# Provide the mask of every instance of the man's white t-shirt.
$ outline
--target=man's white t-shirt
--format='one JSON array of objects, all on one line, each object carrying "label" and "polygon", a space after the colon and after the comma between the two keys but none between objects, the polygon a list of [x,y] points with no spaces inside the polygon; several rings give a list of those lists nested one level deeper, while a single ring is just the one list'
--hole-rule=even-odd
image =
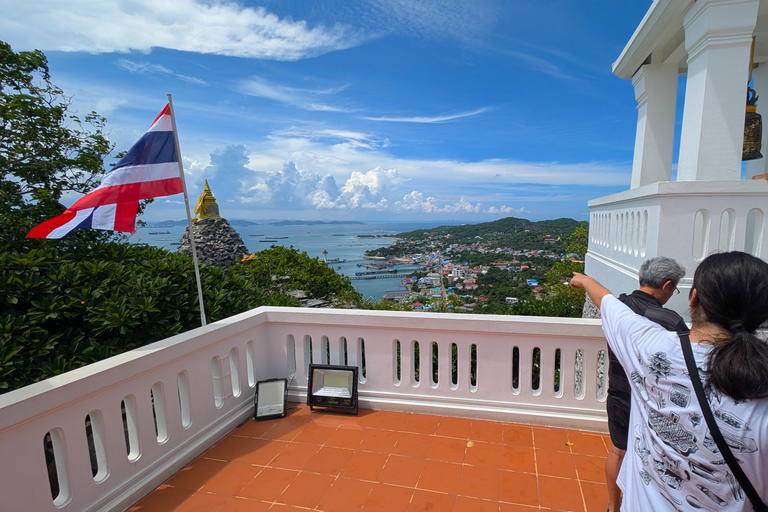
[{"label": "man's white t-shirt", "polygon": [[[601,311],[604,331],[609,344],[624,368],[632,386],[631,410],[627,451],[617,480],[624,493],[622,511],[652,511],[671,510],[694,511],[751,511],[752,507],[728,467],[709,433],[689,377],[678,336],[644,317],[637,315],[614,296],[609,295],[602,298]],[[768,399],[737,401],[710,387],[705,387],[709,403],[722,433],[752,484],[764,501],[768,499]],[[695,360],[700,370],[706,369],[710,345],[692,343]]]}]

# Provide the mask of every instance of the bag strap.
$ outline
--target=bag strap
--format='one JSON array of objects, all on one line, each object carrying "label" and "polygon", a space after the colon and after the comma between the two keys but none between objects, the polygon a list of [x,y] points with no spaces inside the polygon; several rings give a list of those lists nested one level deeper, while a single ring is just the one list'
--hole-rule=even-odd
[{"label": "bag strap", "polygon": [[688,333],[678,333],[688,372],[700,406],[711,435],[731,471],[752,504],[755,512],[768,512],[768,506],[763,502],[738,462],[724,438],[716,422],[706,397],[693,354],[692,348]]}]

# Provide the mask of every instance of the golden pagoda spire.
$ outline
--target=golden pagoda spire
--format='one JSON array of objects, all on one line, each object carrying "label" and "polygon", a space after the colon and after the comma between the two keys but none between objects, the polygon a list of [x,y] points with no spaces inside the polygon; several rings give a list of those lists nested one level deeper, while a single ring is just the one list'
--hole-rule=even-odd
[{"label": "golden pagoda spire", "polygon": [[196,221],[208,218],[220,218],[219,207],[213,195],[206,178],[204,185],[204,190],[200,195],[194,210],[195,216],[194,220]]}]

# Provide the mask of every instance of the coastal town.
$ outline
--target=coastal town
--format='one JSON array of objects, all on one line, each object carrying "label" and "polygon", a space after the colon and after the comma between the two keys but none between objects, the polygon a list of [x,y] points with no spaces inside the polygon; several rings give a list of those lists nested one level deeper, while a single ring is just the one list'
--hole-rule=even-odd
[{"label": "coastal town", "polygon": [[470,226],[447,226],[431,230],[399,234],[392,245],[366,252],[366,259],[376,263],[363,263],[355,278],[376,278],[387,273],[400,277],[403,289],[388,291],[383,298],[407,309],[431,311],[478,312],[497,312],[521,302],[539,300],[548,294],[547,285],[552,285],[552,269],[559,261],[583,265],[583,254],[570,250],[568,241],[577,229],[587,232],[585,227],[570,219],[559,219],[561,232],[554,232],[550,226],[531,223],[523,219],[506,218],[495,222]]}]

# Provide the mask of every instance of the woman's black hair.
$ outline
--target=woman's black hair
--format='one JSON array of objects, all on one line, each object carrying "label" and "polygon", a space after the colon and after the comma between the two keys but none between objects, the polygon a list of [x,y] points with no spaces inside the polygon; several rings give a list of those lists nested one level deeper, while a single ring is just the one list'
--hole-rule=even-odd
[{"label": "woman's black hair", "polygon": [[744,252],[729,252],[710,255],[700,263],[695,272],[692,288],[697,290],[698,301],[707,320],[732,332],[729,339],[711,340],[715,345],[709,356],[707,383],[730,397],[739,400],[768,397],[768,344],[755,336],[755,332],[768,318],[768,263]]}]

